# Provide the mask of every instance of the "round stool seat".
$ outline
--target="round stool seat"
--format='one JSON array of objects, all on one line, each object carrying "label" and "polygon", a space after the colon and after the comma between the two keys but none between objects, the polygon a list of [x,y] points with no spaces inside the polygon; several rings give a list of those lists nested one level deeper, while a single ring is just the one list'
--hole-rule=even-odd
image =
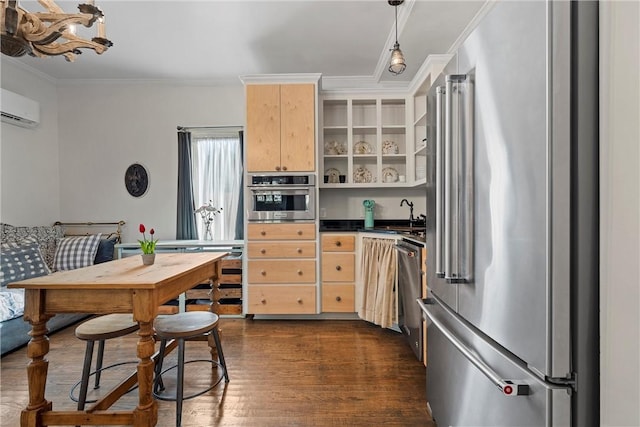
[{"label": "round stool seat", "polygon": [[209,332],[216,327],[219,319],[218,315],[214,313],[206,311],[192,311],[177,314],[157,317],[154,323],[154,328],[157,336],[163,339],[169,339],[188,338],[204,334]]},{"label": "round stool seat", "polygon": [[76,337],[83,340],[101,341],[126,335],[138,330],[139,326],[137,322],[133,321],[133,314],[109,314],[90,319],[78,326],[75,330]]}]

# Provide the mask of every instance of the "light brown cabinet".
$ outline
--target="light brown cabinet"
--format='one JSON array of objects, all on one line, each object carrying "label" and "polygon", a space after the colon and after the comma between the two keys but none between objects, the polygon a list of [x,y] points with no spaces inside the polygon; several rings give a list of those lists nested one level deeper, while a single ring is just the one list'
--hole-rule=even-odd
[{"label": "light brown cabinet", "polygon": [[246,156],[248,172],[271,172],[275,171],[298,172],[315,172],[315,84],[248,84],[246,88]]},{"label": "light brown cabinet", "polygon": [[316,314],[316,296],[317,292],[316,279],[316,223],[249,223],[247,229],[247,274],[248,300],[246,305],[248,314]]},{"label": "light brown cabinet", "polygon": [[324,233],[321,238],[322,258],[322,312],[355,312],[355,234],[341,233]]}]

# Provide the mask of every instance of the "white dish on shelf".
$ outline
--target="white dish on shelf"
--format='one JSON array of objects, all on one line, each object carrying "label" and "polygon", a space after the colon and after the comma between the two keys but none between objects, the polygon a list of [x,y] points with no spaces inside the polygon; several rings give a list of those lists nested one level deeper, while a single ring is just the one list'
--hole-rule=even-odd
[{"label": "white dish on shelf", "polygon": [[328,177],[328,183],[339,183],[339,177],[341,173],[338,169],[334,168],[330,168],[325,171],[325,175],[329,176]]},{"label": "white dish on shelf", "polygon": [[359,167],[354,171],[353,178],[355,183],[369,183],[373,182],[373,177],[371,172],[365,167]]},{"label": "white dish on shelf", "polygon": [[391,183],[398,182],[399,178],[399,176],[398,172],[395,168],[389,167],[387,167],[382,170],[382,181],[386,183]]},{"label": "white dish on shelf", "polygon": [[344,142],[334,141],[329,141],[325,143],[325,155],[342,155],[347,153],[347,150]]},{"label": "white dish on shelf", "polygon": [[355,143],[353,148],[354,152],[354,154],[372,154],[373,150],[371,146],[368,142],[364,141],[360,141]]},{"label": "white dish on shelf", "polygon": [[397,154],[399,153],[399,149],[397,144],[394,141],[386,140],[383,143],[382,150],[382,154]]}]

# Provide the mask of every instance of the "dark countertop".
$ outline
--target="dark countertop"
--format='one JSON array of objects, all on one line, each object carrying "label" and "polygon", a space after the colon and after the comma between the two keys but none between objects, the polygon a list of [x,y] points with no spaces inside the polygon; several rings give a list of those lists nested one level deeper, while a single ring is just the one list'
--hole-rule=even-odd
[{"label": "dark countertop", "polygon": [[409,220],[405,219],[375,219],[373,228],[364,228],[364,219],[320,219],[319,232],[366,232],[392,234],[400,235],[410,238],[419,242],[425,242],[425,224],[423,220],[414,222],[413,226],[410,226]]}]

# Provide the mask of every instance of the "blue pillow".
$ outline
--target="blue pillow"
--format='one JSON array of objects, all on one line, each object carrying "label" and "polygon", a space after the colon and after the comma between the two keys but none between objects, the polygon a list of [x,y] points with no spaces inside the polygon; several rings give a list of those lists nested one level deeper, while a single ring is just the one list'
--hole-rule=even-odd
[{"label": "blue pillow", "polygon": [[102,239],[100,240],[98,248],[94,262],[96,264],[112,261],[114,257],[115,248],[114,247],[117,241],[117,237],[111,237],[113,238]]},{"label": "blue pillow", "polygon": [[24,241],[20,243],[4,243],[1,245],[0,268],[0,286],[5,286],[9,283],[43,275],[49,274],[50,271],[45,262],[40,251],[38,243],[31,241]]}]

